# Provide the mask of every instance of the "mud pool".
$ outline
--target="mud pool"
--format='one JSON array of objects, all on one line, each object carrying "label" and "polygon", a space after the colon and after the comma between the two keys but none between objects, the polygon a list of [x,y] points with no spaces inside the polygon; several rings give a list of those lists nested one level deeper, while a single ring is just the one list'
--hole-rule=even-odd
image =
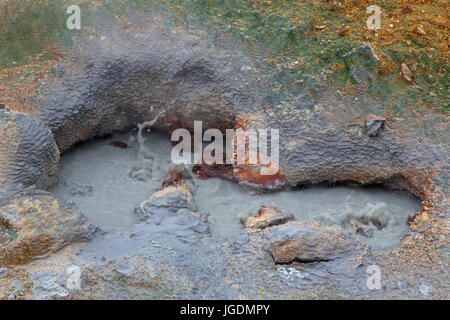
[{"label": "mud pool", "polygon": [[[338,225],[355,234],[376,251],[384,251],[400,246],[400,239],[408,232],[407,215],[421,210],[419,200],[408,194],[386,190],[380,187],[360,188],[347,186],[327,187],[317,187],[300,190],[288,190],[274,193],[252,194],[238,184],[218,178],[203,180],[195,178],[186,180],[191,186],[197,211],[207,214],[212,236],[219,236],[230,242],[244,229],[241,221],[247,217],[255,215],[262,205],[273,206],[293,214],[295,220],[315,220],[325,225]],[[139,144],[135,130],[127,134],[116,134],[111,138],[92,141],[81,144],[62,156],[60,163],[59,184],[50,190],[59,200],[74,201],[80,210],[95,224],[105,230],[123,229],[139,222],[134,210],[138,205],[161,188],[161,182],[166,173],[173,168],[170,159],[171,143],[165,133],[153,131],[142,136],[146,139]],[[355,224],[371,231],[369,236],[355,233]],[[110,144],[113,140],[127,143],[128,148],[121,148]]]}]

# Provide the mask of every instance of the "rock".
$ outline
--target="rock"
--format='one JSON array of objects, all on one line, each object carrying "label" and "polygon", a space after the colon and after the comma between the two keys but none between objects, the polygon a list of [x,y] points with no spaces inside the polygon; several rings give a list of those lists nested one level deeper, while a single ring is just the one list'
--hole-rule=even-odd
[{"label": "rock", "polygon": [[414,11],[408,6],[407,6],[402,9],[402,13],[407,14],[411,13]]},{"label": "rock", "polygon": [[128,144],[124,142],[120,141],[113,141],[109,143],[111,144],[109,145],[123,149],[127,148],[128,146]]},{"label": "rock", "polygon": [[192,184],[196,185],[195,184],[195,182],[193,179],[194,178],[193,171],[193,165],[191,164],[187,164],[183,163],[179,164],[171,163],[169,166],[169,171],[173,171],[174,170],[181,174],[182,178],[185,179],[192,179]]},{"label": "rock", "polygon": [[406,223],[409,225],[413,224],[415,220],[420,212],[413,212],[415,213],[410,213],[406,219]]},{"label": "rock", "polygon": [[295,262],[303,263],[322,262],[332,261],[336,259],[361,256],[367,248],[361,242],[351,235],[345,232],[342,228],[322,226],[314,221],[303,221],[301,222],[294,221],[267,229],[265,230],[267,239],[266,248],[271,254],[275,263],[283,264],[287,264]]},{"label": "rock", "polygon": [[416,26],[413,30],[417,35],[424,36],[426,35],[426,33],[422,27],[420,26]]},{"label": "rock", "polygon": [[216,163],[209,165],[203,162],[201,164],[197,164],[193,166],[193,171],[197,176],[197,177],[201,179],[205,179],[214,177],[218,177],[230,180],[233,180],[234,176],[233,175],[233,166],[230,164],[216,164]]},{"label": "rock", "polygon": [[432,284],[426,281],[423,281],[419,286],[419,291],[426,297],[430,295],[434,291],[433,286]]},{"label": "rock", "polygon": [[351,34],[351,30],[350,26],[345,26],[345,27],[338,31],[338,35],[341,36],[345,36]]},{"label": "rock", "polygon": [[294,217],[292,214],[286,212],[282,212],[275,207],[271,206],[262,206],[259,210],[258,214],[253,217],[247,218],[244,223],[245,227],[251,229],[262,229],[276,225],[279,225],[285,223]]},{"label": "rock", "polygon": [[63,298],[69,295],[68,289],[56,279],[57,277],[55,272],[49,271],[51,272],[36,272],[31,275],[31,279],[32,279],[34,283],[33,288],[33,299],[40,300],[45,300],[57,298]]},{"label": "rock", "polygon": [[367,132],[368,136],[372,137],[377,136],[380,130],[384,124],[386,120],[385,118],[376,115],[371,113],[369,113],[366,117],[366,124]]},{"label": "rock", "polygon": [[408,82],[412,82],[412,73],[411,71],[405,63],[402,63],[400,73],[402,78]]},{"label": "rock", "polygon": [[327,27],[323,25],[317,25],[313,27],[316,28],[314,29],[321,31],[322,31]]},{"label": "rock", "polygon": [[191,192],[189,186],[185,183],[181,183],[174,186],[169,186],[155,193],[147,200],[140,205],[136,210],[141,220],[153,225],[161,227],[161,231],[167,229],[169,233],[175,233],[180,232],[179,230],[183,229],[183,234],[190,238],[192,236],[186,231],[191,230],[197,233],[202,234],[207,233],[209,229],[208,225],[200,215],[194,211],[194,205]]},{"label": "rock", "polygon": [[193,201],[191,192],[189,186],[184,183],[173,186],[169,186],[153,194],[149,199],[145,201],[138,207],[136,211],[139,215],[141,220],[145,221],[148,219],[154,219],[162,214],[169,212],[167,211],[174,212],[184,209],[185,210],[193,210]]},{"label": "rock", "polygon": [[126,277],[131,277],[135,269],[131,264],[130,262],[125,262],[116,267],[116,271]]},{"label": "rock", "polygon": [[33,194],[21,195],[8,198],[4,201],[0,207],[0,265],[17,264],[21,264],[26,263],[34,258],[43,256],[49,253],[58,251],[65,246],[72,243],[89,241],[97,228],[89,223],[86,217],[81,213],[73,205],[67,204],[61,204],[49,194],[44,193],[40,194],[37,191]]},{"label": "rock", "polygon": [[0,278],[6,277],[8,273],[8,268],[6,268],[2,267],[1,269],[0,267]]},{"label": "rock", "polygon": [[24,286],[23,282],[19,280],[15,279],[17,280],[13,280],[9,285],[9,288],[14,290],[14,292],[18,292],[22,290]]},{"label": "rock", "polygon": [[371,238],[373,235],[373,230],[372,228],[368,228],[360,225],[356,223],[352,223],[353,227],[355,228],[355,232],[365,237]]},{"label": "rock", "polygon": [[166,187],[175,185],[179,183],[184,183],[183,175],[176,170],[172,170],[165,176],[162,182],[162,188],[166,188]]},{"label": "rock", "polygon": [[51,132],[39,119],[34,116],[17,112],[12,112],[0,110],[0,197],[12,195],[20,193],[24,188],[32,186],[44,189],[55,184],[59,161],[60,153]]},{"label": "rock", "polygon": [[380,62],[380,60],[376,54],[375,54],[374,50],[370,44],[366,44],[342,56],[346,64],[349,68],[352,76],[357,83],[361,84],[365,83],[370,79],[371,81],[375,81],[377,68]]}]

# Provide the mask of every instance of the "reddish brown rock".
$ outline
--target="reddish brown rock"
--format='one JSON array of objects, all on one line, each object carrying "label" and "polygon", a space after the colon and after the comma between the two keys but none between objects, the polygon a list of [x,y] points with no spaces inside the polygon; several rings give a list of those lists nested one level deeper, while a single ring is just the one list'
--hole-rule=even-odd
[{"label": "reddish brown rock", "polygon": [[417,35],[424,36],[426,35],[426,33],[422,27],[420,26],[416,26],[413,30]]},{"label": "reddish brown rock", "polygon": [[414,11],[408,6],[407,6],[402,9],[402,13],[407,14],[411,13]]},{"label": "reddish brown rock", "polygon": [[355,230],[356,233],[369,238],[373,236],[373,229],[371,228],[364,227],[358,224],[354,223],[351,224],[354,226]]},{"label": "reddish brown rock", "polygon": [[109,143],[111,144],[110,145],[120,148],[124,149],[128,147],[128,144],[124,142],[120,141],[113,141]]},{"label": "reddish brown rock", "polygon": [[167,188],[165,187],[176,185],[180,183],[184,182],[184,180],[182,174],[176,170],[172,170],[165,176],[162,182],[162,188]]},{"label": "reddish brown rock", "polygon": [[345,27],[338,31],[338,35],[341,36],[345,36],[351,34],[351,28],[349,26],[345,26]]},{"label": "reddish brown rock", "polygon": [[203,163],[202,164],[198,164],[193,166],[193,172],[201,179],[205,179],[215,177],[225,178],[226,179],[233,180],[233,166],[230,164],[214,164],[210,165]]},{"label": "reddish brown rock", "polygon": [[400,73],[403,79],[408,82],[412,82],[412,73],[411,71],[405,63],[402,63]]},{"label": "reddish brown rock", "polygon": [[[203,161],[199,164],[195,164],[192,168],[192,172],[196,174],[199,179],[206,179],[216,177],[222,178],[230,180],[234,180],[233,171],[233,164],[227,164],[226,153],[222,152],[222,163],[218,163],[208,164]],[[215,149],[212,153],[213,157],[215,154]]]},{"label": "reddish brown rock", "polygon": [[77,242],[85,242],[90,240],[97,228],[91,224],[87,219],[76,207],[69,203],[60,204],[56,199],[45,193],[40,194],[38,190],[35,194],[27,194],[11,197],[6,199],[0,209],[0,266],[26,263],[38,257],[42,257],[50,253],[56,252],[67,245]]},{"label": "reddish brown rock", "polygon": [[238,165],[233,168],[234,177],[238,180],[241,185],[244,185],[249,187],[269,189],[271,190],[280,189],[287,185],[287,180],[285,176],[279,170],[273,175],[265,175],[261,174],[261,168],[256,166],[252,166],[245,164],[247,165]]},{"label": "reddish brown rock", "polygon": [[279,225],[285,223],[293,218],[293,215],[287,212],[283,212],[273,206],[262,206],[259,210],[258,214],[245,220],[244,224],[246,228],[253,229],[262,229],[276,225]]}]

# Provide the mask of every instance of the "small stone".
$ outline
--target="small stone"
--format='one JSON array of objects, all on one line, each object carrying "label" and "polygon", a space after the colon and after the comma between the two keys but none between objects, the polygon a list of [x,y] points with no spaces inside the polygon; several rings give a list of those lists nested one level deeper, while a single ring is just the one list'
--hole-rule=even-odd
[{"label": "small stone", "polygon": [[413,224],[418,214],[418,212],[413,212],[415,213],[410,213],[406,219],[407,224],[409,225]]},{"label": "small stone", "polygon": [[9,285],[9,288],[14,289],[15,292],[19,291],[23,289],[23,282],[19,280],[15,279],[17,280],[12,281]]},{"label": "small stone", "polygon": [[185,183],[180,183],[175,185],[167,187],[155,193],[151,196],[138,207],[137,207],[135,211],[139,216],[142,221],[155,219],[159,220],[164,219],[169,216],[169,212],[177,212],[182,209],[190,212],[194,210],[194,206],[190,187]]},{"label": "small stone", "polygon": [[33,273],[32,273],[30,277],[33,281],[33,299],[38,300],[48,300],[58,298],[63,298],[68,296],[69,292],[67,288],[62,283],[62,279],[58,279],[57,273],[53,271],[38,271]]},{"label": "small stone", "polygon": [[321,31],[325,29],[326,27],[322,25],[318,26],[320,25],[317,25],[313,27],[316,28],[314,29]]},{"label": "small stone", "polygon": [[110,144],[111,145],[115,147],[122,148],[120,149],[124,149],[128,148],[128,144],[124,142],[120,141],[111,141]]},{"label": "small stone", "polygon": [[414,11],[408,6],[407,6],[402,9],[402,13],[407,14],[411,13]]},{"label": "small stone", "polygon": [[356,233],[368,238],[371,238],[373,235],[373,230],[372,228],[368,228],[355,223],[353,223],[354,228]]},{"label": "small stone", "polygon": [[419,291],[425,296],[429,296],[433,291],[434,290],[432,285],[428,282],[423,281],[419,286]]},{"label": "small stone", "polygon": [[166,188],[166,187],[175,185],[179,183],[183,183],[184,182],[182,174],[176,170],[172,170],[165,176],[162,182],[162,188]]},{"label": "small stone", "polygon": [[350,69],[350,73],[357,83],[362,84],[367,82],[368,80],[375,81],[377,73],[377,68],[380,62],[380,60],[376,54],[374,50],[370,44],[366,44],[343,55],[342,58]]},{"label": "small stone", "polygon": [[422,27],[421,26],[417,26],[414,28],[414,32],[419,35],[421,36],[425,36],[426,34],[426,33]]},{"label": "small stone", "polygon": [[402,78],[408,82],[412,82],[412,73],[411,71],[405,63],[402,63],[401,68],[401,74]]},{"label": "small stone", "polygon": [[8,273],[8,268],[3,268],[5,267],[1,268],[0,269],[0,278],[6,277]]},{"label": "small stone", "polygon": [[385,118],[376,115],[371,113],[369,113],[366,117],[366,124],[367,132],[368,136],[372,137],[377,135],[381,128],[384,124],[386,120]]},{"label": "small stone", "polygon": [[403,290],[407,289],[408,285],[407,281],[403,279],[397,281],[397,285],[398,289]]},{"label": "small stone", "polygon": [[129,263],[124,263],[116,267],[116,271],[126,277],[131,277],[134,271],[134,267]]},{"label": "small stone", "polygon": [[285,223],[293,218],[292,214],[286,212],[282,212],[275,207],[271,206],[262,206],[259,210],[258,214],[245,220],[244,224],[246,228],[253,229],[262,229],[276,225],[279,225]]},{"label": "small stone", "polygon": [[349,26],[345,26],[345,27],[338,31],[338,35],[341,36],[345,36],[351,34],[351,28]]}]

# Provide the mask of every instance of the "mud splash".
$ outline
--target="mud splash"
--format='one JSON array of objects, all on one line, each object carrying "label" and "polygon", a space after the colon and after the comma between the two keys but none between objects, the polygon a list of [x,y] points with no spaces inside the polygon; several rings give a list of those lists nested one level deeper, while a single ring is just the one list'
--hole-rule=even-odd
[{"label": "mud splash", "polygon": [[[179,170],[184,169],[184,174],[192,188],[197,210],[207,216],[212,237],[220,237],[225,241],[233,241],[243,229],[242,220],[256,214],[262,205],[273,206],[293,214],[295,220],[315,220],[324,225],[338,225],[355,234],[364,242],[370,245],[373,250],[384,251],[400,246],[400,240],[409,230],[406,220],[408,214],[420,211],[420,202],[409,194],[389,191],[379,187],[363,188],[346,186],[328,187],[317,187],[301,190],[287,190],[274,193],[251,194],[243,187],[233,182],[217,178],[203,180],[189,176],[189,168],[175,168]],[[134,130],[126,134],[116,134],[108,139],[96,140],[84,143],[61,157],[58,185],[51,189],[55,196],[62,200],[74,201],[83,213],[95,224],[106,230],[122,229],[139,222],[134,209],[160,188],[165,174],[174,167],[170,160],[171,144],[167,134],[156,131],[147,132],[142,125],[139,131]],[[112,142],[120,142],[126,144],[127,148],[119,147]]]}]

